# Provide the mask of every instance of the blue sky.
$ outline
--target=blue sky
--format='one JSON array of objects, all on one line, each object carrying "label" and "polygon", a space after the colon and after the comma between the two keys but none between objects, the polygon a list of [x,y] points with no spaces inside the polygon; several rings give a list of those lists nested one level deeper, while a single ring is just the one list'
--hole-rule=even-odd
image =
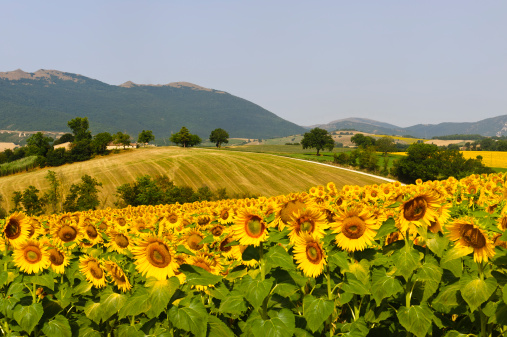
[{"label": "blue sky", "polygon": [[288,120],[301,125],[313,125],[349,117],[368,118],[401,126],[447,122],[469,122],[507,114],[507,1],[430,0],[410,1],[371,0],[367,1],[191,1],[50,1],[1,0],[0,5],[0,71],[52,69],[81,74],[116,86],[129,80],[139,84],[163,84],[179,81],[188,81],[202,86],[225,91],[253,102]]}]

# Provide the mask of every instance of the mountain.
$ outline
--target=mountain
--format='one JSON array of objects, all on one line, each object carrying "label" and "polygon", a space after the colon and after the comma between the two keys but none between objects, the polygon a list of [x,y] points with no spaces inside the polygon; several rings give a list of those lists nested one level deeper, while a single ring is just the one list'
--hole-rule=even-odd
[{"label": "mountain", "polygon": [[319,127],[331,131],[343,129],[354,129],[361,132],[377,134],[398,135],[409,135],[422,138],[431,138],[436,136],[440,136],[458,134],[479,134],[483,136],[498,136],[507,135],[507,115],[500,116],[481,120],[477,122],[455,123],[448,122],[437,124],[420,124],[404,128],[389,124],[368,119],[356,118],[350,118],[338,120],[325,124],[315,125],[307,128]]},{"label": "mountain", "polygon": [[106,132],[115,133],[119,131],[126,132],[135,138],[141,130],[152,130],[157,139],[168,137],[185,126],[193,133],[206,140],[214,128],[222,128],[229,132],[230,137],[257,138],[268,138],[279,137],[302,133],[305,129],[281,118],[269,111],[253,103],[225,92],[206,88],[187,82],[177,82],[164,85],[140,85],[130,81],[118,86],[107,84],[81,75],[52,70],[39,70],[34,73],[28,73],[19,69],[14,71],[0,73],[0,130],[47,131],[57,131],[70,132],[66,122],[76,117],[88,117],[92,133]]}]

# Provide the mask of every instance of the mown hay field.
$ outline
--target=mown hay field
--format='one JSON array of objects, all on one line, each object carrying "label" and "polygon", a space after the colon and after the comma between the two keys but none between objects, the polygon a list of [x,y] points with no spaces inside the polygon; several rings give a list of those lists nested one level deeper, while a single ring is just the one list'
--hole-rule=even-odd
[{"label": "mown hay field", "polygon": [[13,208],[11,198],[14,191],[21,191],[32,185],[42,192],[49,186],[44,177],[48,170],[56,171],[64,191],[68,191],[71,184],[78,183],[83,175],[88,174],[103,184],[100,195],[101,207],[111,207],[116,200],[114,195],[118,186],[132,182],[138,177],[146,174],[153,176],[165,174],[179,186],[188,186],[195,189],[207,185],[212,191],[225,187],[229,195],[242,194],[271,196],[306,190],[312,186],[323,185],[331,181],[339,187],[346,185],[357,185],[361,186],[384,182],[380,179],[321,165],[315,163],[298,161],[293,159],[266,154],[192,148],[186,149],[175,147],[153,148],[139,149],[120,154],[97,158],[89,161],[42,169],[0,178],[0,194],[4,195],[5,209]]}]

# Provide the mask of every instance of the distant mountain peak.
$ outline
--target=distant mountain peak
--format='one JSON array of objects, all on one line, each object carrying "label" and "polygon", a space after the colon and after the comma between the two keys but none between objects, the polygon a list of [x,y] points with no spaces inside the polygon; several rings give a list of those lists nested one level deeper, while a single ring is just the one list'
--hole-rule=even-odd
[{"label": "distant mountain peak", "polygon": [[193,90],[208,91],[213,91],[216,93],[226,93],[222,91],[218,91],[200,86],[189,82],[183,82],[185,81],[177,82],[172,82],[164,85],[158,84],[155,85],[151,84],[137,84],[131,81],[128,81],[118,86],[126,88],[143,87],[147,86],[148,87],[164,87],[185,88],[189,88]]},{"label": "distant mountain peak", "polygon": [[38,80],[45,80],[48,82],[54,84],[51,79],[54,77],[61,80],[70,81],[77,82],[75,83],[81,82],[81,83],[85,82],[80,75],[67,73],[61,71],[55,70],[48,70],[42,69],[38,70],[34,73],[29,73],[24,71],[20,69],[17,69],[13,71],[4,72],[0,72],[0,77],[9,80],[19,80],[23,79]]}]

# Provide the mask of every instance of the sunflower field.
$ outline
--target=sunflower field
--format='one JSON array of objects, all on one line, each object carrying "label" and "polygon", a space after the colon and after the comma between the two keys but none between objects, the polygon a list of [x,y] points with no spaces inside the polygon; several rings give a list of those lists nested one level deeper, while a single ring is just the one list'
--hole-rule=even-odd
[{"label": "sunflower field", "polygon": [[275,197],[112,209],[34,217],[15,212],[0,222],[0,330],[4,336],[203,336],[216,337],[239,336],[352,336],[504,336],[507,332],[507,175],[498,173],[488,175],[404,185],[397,182],[362,187],[348,186],[338,190],[333,183],[312,188],[308,191]]}]

